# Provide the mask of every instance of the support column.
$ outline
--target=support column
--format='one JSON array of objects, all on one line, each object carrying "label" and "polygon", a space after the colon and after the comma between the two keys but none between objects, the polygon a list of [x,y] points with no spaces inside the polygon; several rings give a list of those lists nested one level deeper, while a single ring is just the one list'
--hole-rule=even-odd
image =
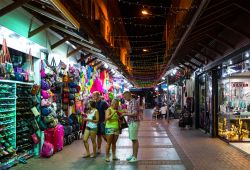
[{"label": "support column", "polygon": [[212,116],[210,122],[211,122],[210,124],[210,128],[211,136],[213,137],[217,137],[218,121],[218,76],[217,69],[213,69],[215,70],[212,70]]},{"label": "support column", "polygon": [[198,77],[197,73],[195,73],[195,83],[194,98],[194,104],[195,102],[194,106],[195,120],[195,128],[198,129],[199,127],[199,118],[200,120],[199,113],[199,75]]}]

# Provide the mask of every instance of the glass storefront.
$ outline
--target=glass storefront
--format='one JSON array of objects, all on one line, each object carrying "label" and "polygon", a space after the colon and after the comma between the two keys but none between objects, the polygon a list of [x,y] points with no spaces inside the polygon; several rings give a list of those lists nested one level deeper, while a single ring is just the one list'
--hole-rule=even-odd
[{"label": "glass storefront", "polygon": [[[218,83],[218,100],[219,104],[218,123],[218,135],[224,139],[230,142],[249,142],[250,140],[250,80],[250,66],[249,59],[243,58],[246,60],[233,65],[231,60],[226,63],[223,63],[223,66],[221,78]],[[249,56],[250,55],[244,55],[244,57]]]},{"label": "glass storefront", "polygon": [[210,132],[210,123],[212,107],[212,99],[211,101],[212,95],[212,79],[211,75],[206,73],[206,74],[201,75],[199,78],[199,116],[199,127],[207,132]]}]

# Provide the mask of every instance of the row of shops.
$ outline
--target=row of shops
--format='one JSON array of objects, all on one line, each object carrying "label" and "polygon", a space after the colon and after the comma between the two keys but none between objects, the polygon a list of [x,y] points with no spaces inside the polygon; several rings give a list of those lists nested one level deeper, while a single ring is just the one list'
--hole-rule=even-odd
[{"label": "row of shops", "polygon": [[[180,82],[176,83],[174,93],[174,98],[178,100],[179,97],[179,103],[182,107],[185,106],[193,113],[195,127],[202,129],[207,132],[213,137],[218,137],[227,142],[232,143],[237,143],[238,146],[242,143],[250,142],[250,97],[249,99],[250,87],[249,81],[250,75],[250,53],[249,48],[245,47],[227,56],[223,59],[217,60],[213,63],[195,71],[190,78],[183,81],[180,86]],[[177,95],[179,90],[179,95]]]}]

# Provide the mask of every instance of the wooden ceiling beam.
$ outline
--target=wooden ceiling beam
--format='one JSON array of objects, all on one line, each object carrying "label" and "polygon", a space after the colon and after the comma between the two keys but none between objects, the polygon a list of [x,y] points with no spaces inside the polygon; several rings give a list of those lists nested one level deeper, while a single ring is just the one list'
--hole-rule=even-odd
[{"label": "wooden ceiling beam", "polygon": [[197,44],[205,48],[218,55],[221,56],[224,54],[219,51],[209,46],[202,43],[199,43]]},{"label": "wooden ceiling beam", "polygon": [[188,68],[189,68],[194,71],[195,69],[193,67],[182,62],[180,62],[181,64]]},{"label": "wooden ceiling beam", "polygon": [[79,62],[77,63],[82,62],[89,57],[93,55],[90,53],[86,55],[81,55],[81,58],[76,62]]},{"label": "wooden ceiling beam", "polygon": [[99,61],[97,62],[92,66],[95,67],[102,63],[102,61]]},{"label": "wooden ceiling beam", "polygon": [[190,56],[192,55],[187,54],[186,56],[190,58],[192,58],[196,60],[202,64],[205,64],[205,61],[199,58],[194,55]]},{"label": "wooden ceiling beam", "polygon": [[26,3],[30,1],[31,0],[19,0],[13,3],[8,5],[0,10],[0,17],[1,17],[14,10],[20,7]]},{"label": "wooden ceiling beam", "polygon": [[191,61],[184,58],[183,60],[193,65],[198,68],[202,67],[201,66]]},{"label": "wooden ceiling beam", "polygon": [[237,29],[232,27],[233,26],[230,26],[218,21],[217,23],[221,25],[229,30],[233,31],[233,32],[238,34],[242,36],[243,37],[250,39],[250,35],[248,35]]},{"label": "wooden ceiling beam", "polygon": [[206,58],[210,60],[211,61],[212,61],[214,60],[215,59],[210,56],[206,55],[202,52],[194,49],[190,49],[193,51]]},{"label": "wooden ceiling beam", "polygon": [[205,35],[211,38],[225,46],[229,48],[234,49],[234,46],[230,44],[229,43],[224,41],[218,37],[215,37],[209,34],[207,34]]},{"label": "wooden ceiling beam", "polygon": [[80,46],[78,47],[67,54],[67,57],[69,57],[75,54],[79,51],[83,49],[85,47],[82,46]]},{"label": "wooden ceiling beam", "polygon": [[67,41],[70,40],[71,36],[67,36],[57,42],[51,45],[51,50],[52,50],[61,45]]},{"label": "wooden ceiling beam", "polygon": [[92,62],[98,59],[97,57],[94,58],[89,60],[86,64],[87,65],[88,65]]},{"label": "wooden ceiling beam", "polygon": [[46,29],[50,27],[56,23],[53,21],[46,23],[43,25],[31,31],[29,31],[28,35],[28,39],[29,38],[33,36]]}]

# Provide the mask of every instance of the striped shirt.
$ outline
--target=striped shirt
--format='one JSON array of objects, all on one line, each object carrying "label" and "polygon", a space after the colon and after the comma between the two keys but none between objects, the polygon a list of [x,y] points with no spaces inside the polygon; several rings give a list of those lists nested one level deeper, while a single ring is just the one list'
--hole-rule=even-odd
[{"label": "striped shirt", "polygon": [[139,107],[139,103],[140,102],[136,101],[137,100],[133,98],[132,100],[131,98],[131,102],[130,100],[128,106],[127,110],[129,115],[128,116],[128,123],[132,122],[139,121],[139,114],[140,116]]}]

